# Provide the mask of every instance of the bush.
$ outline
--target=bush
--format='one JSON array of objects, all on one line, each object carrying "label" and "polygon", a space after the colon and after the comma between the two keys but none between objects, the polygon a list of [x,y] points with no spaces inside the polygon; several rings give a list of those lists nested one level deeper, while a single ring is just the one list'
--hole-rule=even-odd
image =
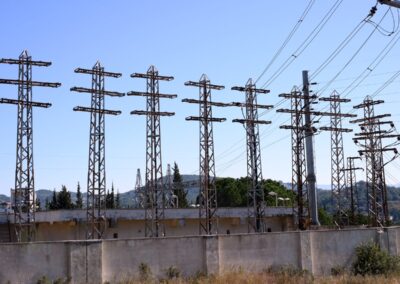
[{"label": "bush", "polygon": [[151,276],[151,270],[148,264],[141,262],[143,263],[140,263],[138,268],[139,272],[139,276],[141,281],[145,281],[149,279]]},{"label": "bush", "polygon": [[180,270],[176,267],[175,266],[171,266],[167,269],[166,270],[166,275],[168,279],[170,279],[179,278],[181,274]]},{"label": "bush", "polygon": [[397,256],[391,256],[386,252],[381,250],[379,246],[372,242],[368,242],[370,243],[363,244],[356,248],[356,259],[353,265],[353,271],[355,275],[359,274],[363,276],[368,275],[378,275],[382,274],[386,275],[398,273],[400,272],[400,258]]}]

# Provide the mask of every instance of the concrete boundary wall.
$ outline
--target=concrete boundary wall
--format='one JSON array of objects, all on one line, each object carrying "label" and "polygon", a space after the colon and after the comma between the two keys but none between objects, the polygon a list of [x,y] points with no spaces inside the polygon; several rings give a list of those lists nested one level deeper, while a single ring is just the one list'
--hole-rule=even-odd
[{"label": "concrete boundary wall", "polygon": [[336,231],[330,230],[305,231],[251,234],[208,236],[172,237],[156,239],[126,239],[86,241],[67,241],[14,244],[0,244],[0,283],[34,283],[43,276],[53,280],[58,278],[71,279],[73,283],[112,283],[138,277],[138,268],[141,263],[148,265],[153,275],[159,277],[165,277],[166,270],[173,266],[178,268],[185,277],[199,273],[218,273],[241,268],[245,270],[258,271],[271,267],[290,266],[302,269],[306,269],[316,275],[329,274],[332,268],[339,266],[350,267],[354,259],[354,248],[363,243],[373,240],[390,253],[398,255],[400,251],[400,227],[392,227],[380,231],[376,229],[352,229]]}]

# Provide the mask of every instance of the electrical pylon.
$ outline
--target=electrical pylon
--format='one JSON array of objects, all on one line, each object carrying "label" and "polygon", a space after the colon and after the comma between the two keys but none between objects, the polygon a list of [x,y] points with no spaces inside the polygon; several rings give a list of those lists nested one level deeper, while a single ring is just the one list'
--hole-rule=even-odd
[{"label": "electrical pylon", "polygon": [[166,183],[165,185],[167,189],[167,197],[168,195],[167,202],[167,207],[171,208],[175,208],[176,206],[176,202],[174,199],[174,193],[173,184],[172,173],[170,164],[167,164]]},{"label": "electrical pylon", "polygon": [[335,221],[340,225],[348,224],[348,214],[347,210],[349,209],[348,199],[348,195],[346,191],[346,181],[344,169],[345,167],[345,162],[343,144],[343,133],[349,133],[353,131],[352,129],[342,127],[342,117],[357,117],[353,114],[345,114],[341,112],[341,103],[346,103],[352,101],[349,99],[341,98],[339,94],[335,91],[328,97],[319,98],[320,101],[330,102],[330,127],[321,127],[320,130],[325,131],[331,131],[331,182],[332,202],[335,209]]},{"label": "electrical pylon", "polygon": [[248,232],[264,232],[265,228],[264,219],[265,207],[264,190],[261,183],[263,179],[262,174],[261,152],[260,145],[259,124],[270,124],[272,121],[259,120],[258,113],[258,109],[270,109],[274,107],[271,105],[261,105],[257,104],[257,94],[266,94],[271,91],[264,89],[257,89],[251,78],[250,78],[244,87],[235,86],[230,89],[246,93],[245,103],[233,102],[232,105],[246,109],[244,119],[234,119],[232,122],[240,123],[244,125],[246,131],[247,157],[247,176],[249,183],[247,198],[248,216]]},{"label": "electrical pylon", "polygon": [[18,105],[17,128],[16,163],[14,197],[14,221],[15,233],[17,242],[26,241],[35,241],[35,210],[36,212],[34,177],[33,148],[33,140],[32,107],[48,108],[52,104],[32,101],[32,87],[49,87],[56,88],[62,85],[59,83],[53,83],[32,81],[32,66],[41,67],[47,67],[51,65],[51,62],[37,61],[33,61],[27,50],[24,50],[19,57],[19,59],[0,59],[0,64],[7,64],[18,65],[19,69],[18,80],[4,79],[0,79],[0,84],[18,85],[18,100],[4,98],[0,99],[0,103]]},{"label": "electrical pylon", "polygon": [[86,239],[101,239],[106,229],[106,178],[105,155],[105,114],[112,115],[119,115],[122,111],[118,111],[105,109],[105,96],[121,97],[126,94],[123,93],[105,90],[105,77],[109,77],[118,78],[122,76],[122,73],[106,72],[98,60],[92,69],[88,69],[78,68],[73,71],[77,73],[92,75],[92,84],[91,88],[73,87],[70,90],[75,92],[91,94],[91,107],[84,107],[80,106],[74,107],[74,111],[87,112],[91,113],[90,124],[89,160],[88,165],[87,196],[87,218]]},{"label": "electrical pylon", "polygon": [[[282,129],[291,129],[292,151],[292,188],[293,192],[296,192],[296,201],[293,205],[294,214],[297,219],[296,221],[299,229],[304,230],[308,228],[311,222],[310,216],[309,197],[307,179],[305,152],[305,130],[315,132],[315,128],[308,130],[304,123],[303,114],[306,112],[303,107],[303,101],[305,97],[297,87],[294,87],[290,94],[280,94],[279,96],[284,98],[291,99],[291,109],[278,109],[277,112],[287,113],[291,113],[291,125],[283,125],[279,127]],[[317,99],[317,95],[307,95],[308,100],[313,101]]]},{"label": "electrical pylon", "polygon": [[165,234],[165,229],[163,225],[164,216],[164,212],[166,201],[164,190],[162,167],[161,142],[161,137],[160,116],[174,116],[175,112],[160,112],[160,98],[166,98],[173,99],[178,96],[175,94],[163,94],[159,92],[159,81],[170,81],[175,78],[171,76],[161,76],[156,68],[152,65],[145,74],[141,73],[132,73],[131,78],[144,78],[147,82],[147,92],[129,92],[127,96],[143,96],[147,98],[146,111],[138,110],[131,111],[132,115],[146,115],[146,177],[145,192],[146,196],[144,205],[145,209],[145,237],[158,237]]},{"label": "electrical pylon", "polygon": [[141,208],[144,208],[145,196],[142,182],[140,168],[138,168],[137,171],[135,187],[135,194],[138,206]]},{"label": "electrical pylon", "polygon": [[361,158],[359,157],[347,157],[347,167],[342,170],[343,172],[347,173],[347,187],[349,192],[350,202],[350,222],[351,224],[355,224],[355,215],[357,210],[358,214],[361,212],[360,203],[360,194],[358,191],[357,184],[356,171],[359,170],[363,170],[363,168],[359,167],[355,167],[355,160],[361,160]]},{"label": "electrical pylon", "polygon": [[[381,119],[392,116],[389,114],[375,115],[374,107],[385,102],[382,100],[374,100],[368,95],[361,104],[354,106],[355,109],[363,109],[365,117],[349,122],[359,124],[362,133],[356,133],[353,139],[362,149],[359,154],[366,157],[367,201],[368,199],[368,213],[372,227],[381,227],[386,225],[390,225],[390,219],[387,200],[387,192],[385,178],[384,166],[398,157],[398,151],[394,146],[399,144],[400,135],[392,134],[394,130],[394,125],[392,121],[381,121]],[[393,143],[386,147],[382,145],[382,140],[388,138],[397,138],[397,142]],[[393,158],[384,163],[383,152],[394,152]],[[387,130],[381,128],[385,125],[390,125],[391,129]]]},{"label": "electrical pylon", "polygon": [[213,136],[213,122],[222,122],[226,121],[226,118],[215,118],[212,114],[212,106],[224,107],[232,105],[229,104],[211,101],[211,90],[223,90],[225,86],[212,84],[206,74],[203,74],[198,82],[191,81],[185,82],[185,86],[193,86],[199,88],[199,100],[193,99],[183,99],[182,102],[189,103],[199,104],[199,116],[190,116],[185,119],[188,121],[199,121],[200,127],[200,168],[199,172],[200,178],[199,209],[199,221],[200,219],[199,233],[209,235],[218,233],[217,201],[217,197],[215,181],[216,177],[215,168],[214,143]]}]

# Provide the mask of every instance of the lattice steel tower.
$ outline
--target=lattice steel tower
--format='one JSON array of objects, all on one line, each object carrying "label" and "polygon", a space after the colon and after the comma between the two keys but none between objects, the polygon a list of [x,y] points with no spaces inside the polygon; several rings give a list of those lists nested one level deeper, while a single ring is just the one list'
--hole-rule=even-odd
[{"label": "lattice steel tower", "polygon": [[300,230],[304,230],[308,228],[311,222],[310,213],[309,198],[305,152],[305,140],[306,132],[315,132],[315,128],[305,125],[303,116],[307,111],[304,110],[304,105],[303,101],[306,97],[310,101],[315,101],[317,97],[316,95],[303,95],[301,91],[295,86],[290,94],[281,94],[280,97],[291,99],[291,109],[278,109],[277,112],[286,113],[291,113],[291,125],[283,125],[279,127],[282,129],[291,129],[292,151],[292,190],[297,193],[296,196],[296,201],[293,208],[294,210],[294,214],[297,218],[297,225]]},{"label": "lattice steel tower", "polygon": [[359,157],[347,157],[347,168],[343,169],[344,172],[347,173],[347,187],[349,192],[350,202],[350,222],[351,224],[355,224],[355,220],[356,210],[359,214],[361,212],[360,203],[360,194],[358,190],[357,185],[356,171],[359,170],[363,170],[363,168],[355,166],[355,160],[361,160],[361,158]]},{"label": "lattice steel tower", "polygon": [[342,127],[342,117],[357,117],[353,114],[345,114],[341,112],[341,103],[346,103],[352,100],[341,98],[339,94],[335,91],[329,97],[319,98],[320,101],[330,102],[330,127],[321,127],[320,130],[331,132],[331,182],[332,202],[335,209],[335,220],[341,225],[347,223],[348,215],[347,211],[349,208],[348,195],[346,189],[345,166],[345,162],[343,144],[343,133],[348,133],[354,131],[351,129]]},{"label": "lattice steel tower", "polygon": [[260,124],[270,124],[272,121],[259,120],[258,115],[258,109],[269,109],[274,107],[271,105],[261,105],[257,104],[257,93],[266,94],[271,91],[264,89],[257,89],[256,86],[250,78],[244,87],[232,87],[231,89],[236,91],[245,92],[246,98],[244,103],[236,102],[231,103],[234,106],[245,108],[245,119],[235,119],[231,121],[243,124],[246,130],[247,158],[247,177],[249,181],[248,195],[247,199],[248,205],[248,232],[265,232],[264,217],[265,206],[264,191],[261,183],[262,181],[262,170],[259,127]]},{"label": "lattice steel tower", "polygon": [[144,204],[145,196],[144,192],[143,187],[141,176],[140,168],[137,169],[135,188],[135,194],[138,206],[141,208],[144,208]]},{"label": "lattice steel tower", "polygon": [[127,96],[142,96],[146,97],[146,111],[138,110],[131,111],[132,115],[146,115],[146,177],[145,192],[146,196],[144,205],[145,209],[145,237],[158,237],[165,234],[165,229],[162,223],[164,219],[164,211],[166,203],[166,198],[164,190],[162,167],[161,144],[161,133],[160,120],[161,116],[174,116],[175,112],[160,112],[160,98],[166,98],[173,99],[178,96],[175,94],[163,94],[159,92],[159,81],[170,81],[175,78],[171,76],[165,76],[159,75],[158,70],[152,65],[145,74],[141,73],[132,73],[131,78],[144,78],[147,82],[147,88],[146,92],[129,92]]},{"label": "lattice steel tower", "polygon": [[[389,148],[382,145],[382,139],[387,138],[395,138],[399,139],[400,135],[396,134],[391,134],[394,130],[394,125],[392,121],[381,121],[382,118],[389,117],[391,114],[375,115],[374,106],[385,102],[382,100],[374,100],[367,95],[362,104],[354,106],[355,109],[363,109],[364,113],[364,118],[351,121],[353,123],[357,123],[361,128],[361,133],[356,133],[353,140],[364,149],[359,151],[360,155],[365,155],[366,159],[367,198],[368,202],[368,213],[372,226],[384,226],[390,224],[390,218],[388,209],[387,196],[384,167],[387,163],[395,159],[398,155],[398,150],[392,146],[400,144],[398,142],[392,143]],[[383,153],[388,151],[394,152],[394,157],[387,162],[384,162]],[[390,125],[391,129],[385,130],[381,127],[384,125]]]},{"label": "lattice steel tower", "polygon": [[33,124],[32,107],[38,107],[47,108],[51,106],[51,103],[32,102],[32,87],[49,87],[56,88],[62,85],[59,83],[53,83],[32,81],[32,66],[43,67],[51,66],[51,62],[37,61],[33,61],[31,57],[26,50],[21,53],[18,59],[0,59],[0,63],[5,64],[15,64],[19,66],[19,73],[18,80],[4,79],[0,79],[0,84],[5,84],[18,85],[18,100],[1,98],[0,103],[7,104],[13,104],[18,106],[17,127],[16,163],[14,197],[14,223],[16,238],[17,242],[26,241],[33,241],[35,238],[35,197],[34,174],[33,151]]},{"label": "lattice steel tower", "polygon": [[218,106],[220,107],[231,106],[228,104],[217,102],[213,102],[211,98],[211,90],[220,90],[224,89],[224,86],[211,84],[206,74],[203,74],[198,82],[189,81],[184,84],[187,86],[199,87],[199,100],[193,99],[183,99],[182,102],[199,104],[199,116],[190,116],[185,119],[188,121],[199,121],[200,127],[200,171],[199,169],[200,181],[199,208],[199,221],[200,219],[199,233],[208,235],[218,233],[217,206],[217,197],[215,181],[216,176],[215,171],[214,141],[213,138],[213,122],[222,122],[226,121],[226,118],[215,118],[212,114],[212,106]]},{"label": "lattice steel tower", "polygon": [[88,74],[92,75],[92,88],[74,87],[70,89],[72,91],[91,94],[91,107],[84,107],[78,106],[73,109],[74,111],[87,112],[91,113],[90,125],[89,160],[88,167],[87,196],[87,224],[86,239],[101,239],[106,229],[106,179],[105,156],[105,115],[119,115],[122,111],[118,111],[105,109],[105,96],[121,97],[126,94],[123,93],[105,90],[105,77],[109,77],[118,78],[122,76],[122,73],[106,72],[99,62],[96,62],[92,69],[86,69],[78,68],[73,71],[76,73]]}]

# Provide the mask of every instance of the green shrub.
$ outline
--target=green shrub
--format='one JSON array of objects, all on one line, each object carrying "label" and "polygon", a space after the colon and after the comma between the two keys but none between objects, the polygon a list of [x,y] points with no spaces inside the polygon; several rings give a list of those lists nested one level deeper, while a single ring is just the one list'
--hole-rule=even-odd
[{"label": "green shrub", "polygon": [[175,266],[171,266],[167,269],[166,270],[166,277],[169,279],[179,278],[181,274],[180,270],[176,267]]},{"label": "green shrub", "polygon": [[140,263],[138,268],[139,272],[139,276],[141,281],[145,281],[149,279],[151,276],[151,270],[148,264],[141,262],[143,263]]},{"label": "green shrub", "polygon": [[356,259],[353,265],[353,271],[355,275],[378,275],[382,274],[387,275],[396,273],[400,273],[400,258],[397,256],[391,256],[386,252],[381,250],[379,246],[372,242],[368,242],[370,243],[363,244],[356,248]]}]

